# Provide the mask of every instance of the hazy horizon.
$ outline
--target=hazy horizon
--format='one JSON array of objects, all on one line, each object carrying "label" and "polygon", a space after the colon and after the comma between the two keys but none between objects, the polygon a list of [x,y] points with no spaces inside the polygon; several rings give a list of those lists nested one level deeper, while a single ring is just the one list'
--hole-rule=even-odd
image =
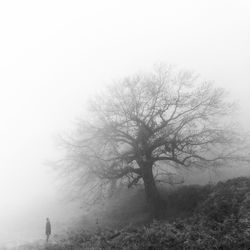
[{"label": "hazy horizon", "polygon": [[[0,2],[0,108],[1,114],[0,137],[0,191],[1,197],[0,220],[4,222],[4,228],[13,228],[14,217],[20,219],[18,228],[41,224],[36,233],[43,239],[45,218],[52,216],[57,221],[65,221],[71,216],[67,211],[67,203],[60,191],[58,177],[45,162],[58,159],[60,152],[56,144],[56,136],[73,130],[77,120],[84,112],[88,98],[101,88],[108,84],[141,71],[150,72],[155,64],[160,63],[172,64],[181,69],[191,70],[200,75],[201,79],[211,81],[229,91],[232,99],[238,101],[240,108],[239,119],[245,129],[249,131],[250,123],[250,73],[249,69],[250,61],[250,2],[246,0],[232,1],[200,1],[196,0],[156,1],[70,1],[47,0],[40,2],[28,0],[20,1],[13,0]],[[0,236],[0,243],[6,241]]]}]

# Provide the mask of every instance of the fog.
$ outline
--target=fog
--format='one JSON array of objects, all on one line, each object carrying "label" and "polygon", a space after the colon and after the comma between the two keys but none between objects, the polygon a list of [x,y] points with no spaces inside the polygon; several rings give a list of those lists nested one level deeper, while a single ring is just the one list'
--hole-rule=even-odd
[{"label": "fog", "polygon": [[45,162],[58,159],[61,153],[56,144],[56,136],[73,130],[77,119],[83,115],[88,98],[107,84],[137,72],[152,70],[155,63],[163,62],[174,65],[178,68],[191,70],[199,74],[201,79],[212,81],[228,90],[232,99],[238,101],[240,109],[239,120],[247,131],[250,124],[249,112],[250,108],[250,73],[249,69],[250,61],[250,4],[248,0],[229,1],[231,0],[211,1],[190,0],[186,1],[88,1],[20,1],[0,1],[0,112],[1,116],[0,131],[0,195],[1,199],[0,214],[1,227],[0,232],[0,243],[25,241],[44,238],[45,217],[50,217],[56,231],[64,228],[72,217],[82,213],[79,204],[71,204],[63,195],[58,175]]}]

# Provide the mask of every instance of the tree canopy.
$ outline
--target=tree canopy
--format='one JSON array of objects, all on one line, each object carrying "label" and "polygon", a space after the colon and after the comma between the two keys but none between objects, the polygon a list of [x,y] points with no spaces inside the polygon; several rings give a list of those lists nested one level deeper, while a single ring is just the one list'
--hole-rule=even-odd
[{"label": "tree canopy", "polygon": [[81,183],[94,181],[96,185],[101,184],[101,188],[105,190],[118,180],[125,182],[131,187],[141,181],[144,185],[147,200],[152,209],[152,213],[156,215],[160,208],[164,208],[164,203],[157,189],[155,173],[159,167],[164,168],[170,166],[177,168],[204,168],[228,164],[234,160],[249,160],[243,146],[243,139],[235,129],[232,122],[229,118],[234,110],[234,104],[228,101],[224,89],[214,87],[210,82],[202,82],[192,73],[184,71],[176,72],[167,67],[161,67],[150,74],[143,74],[126,78],[121,81],[109,86],[105,91],[90,102],[89,115],[86,119],[82,119],[75,134],[71,139],[66,141],[67,149],[65,164],[71,171],[77,173],[77,178]]}]

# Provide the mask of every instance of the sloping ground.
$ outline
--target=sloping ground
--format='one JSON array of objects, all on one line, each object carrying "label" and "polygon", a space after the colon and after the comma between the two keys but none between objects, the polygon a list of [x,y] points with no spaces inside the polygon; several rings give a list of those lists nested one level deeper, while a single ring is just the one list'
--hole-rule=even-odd
[{"label": "sloping ground", "polygon": [[[158,250],[169,249],[173,250],[186,249],[202,249],[206,250],[219,249],[229,250],[250,249],[250,178],[236,178],[223,183],[221,182],[214,186],[205,200],[196,207],[195,213],[190,217],[186,219],[178,219],[171,223],[161,222],[154,222],[148,226],[131,227],[133,226],[126,227],[119,231],[111,230],[102,230],[92,233],[82,230],[75,231],[69,234],[62,239],[50,245],[47,245],[45,249],[57,250],[64,249],[91,249],[95,250],[99,249],[148,250]],[[43,249],[36,247],[30,247],[25,249]]]},{"label": "sloping ground", "polygon": [[225,182],[220,182],[213,188],[211,193],[206,201],[201,204],[197,210],[203,216],[212,221],[221,222],[225,221],[227,218],[232,217],[237,218],[240,220],[246,220],[250,219],[250,179],[242,177],[240,178],[232,179]]}]

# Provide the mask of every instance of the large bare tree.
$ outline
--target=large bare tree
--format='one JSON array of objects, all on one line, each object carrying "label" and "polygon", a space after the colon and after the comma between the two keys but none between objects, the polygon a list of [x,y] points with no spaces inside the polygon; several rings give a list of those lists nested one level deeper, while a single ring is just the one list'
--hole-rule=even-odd
[{"label": "large bare tree", "polygon": [[155,177],[155,170],[160,167],[169,166],[180,168],[204,168],[226,164],[233,160],[247,160],[242,144],[242,140],[235,131],[229,118],[235,106],[228,101],[223,89],[213,87],[210,83],[202,83],[190,72],[175,72],[167,67],[160,67],[151,74],[143,74],[125,79],[108,87],[104,92],[91,101],[89,115],[80,122],[76,134],[66,142],[67,148],[66,160],[64,162],[69,171],[78,174],[74,177],[83,184],[84,180],[88,182],[95,181],[102,184],[101,188],[105,188],[116,180],[126,181],[129,187],[135,185],[140,181],[144,184],[146,197],[153,216],[160,216],[165,204],[157,189]]}]

